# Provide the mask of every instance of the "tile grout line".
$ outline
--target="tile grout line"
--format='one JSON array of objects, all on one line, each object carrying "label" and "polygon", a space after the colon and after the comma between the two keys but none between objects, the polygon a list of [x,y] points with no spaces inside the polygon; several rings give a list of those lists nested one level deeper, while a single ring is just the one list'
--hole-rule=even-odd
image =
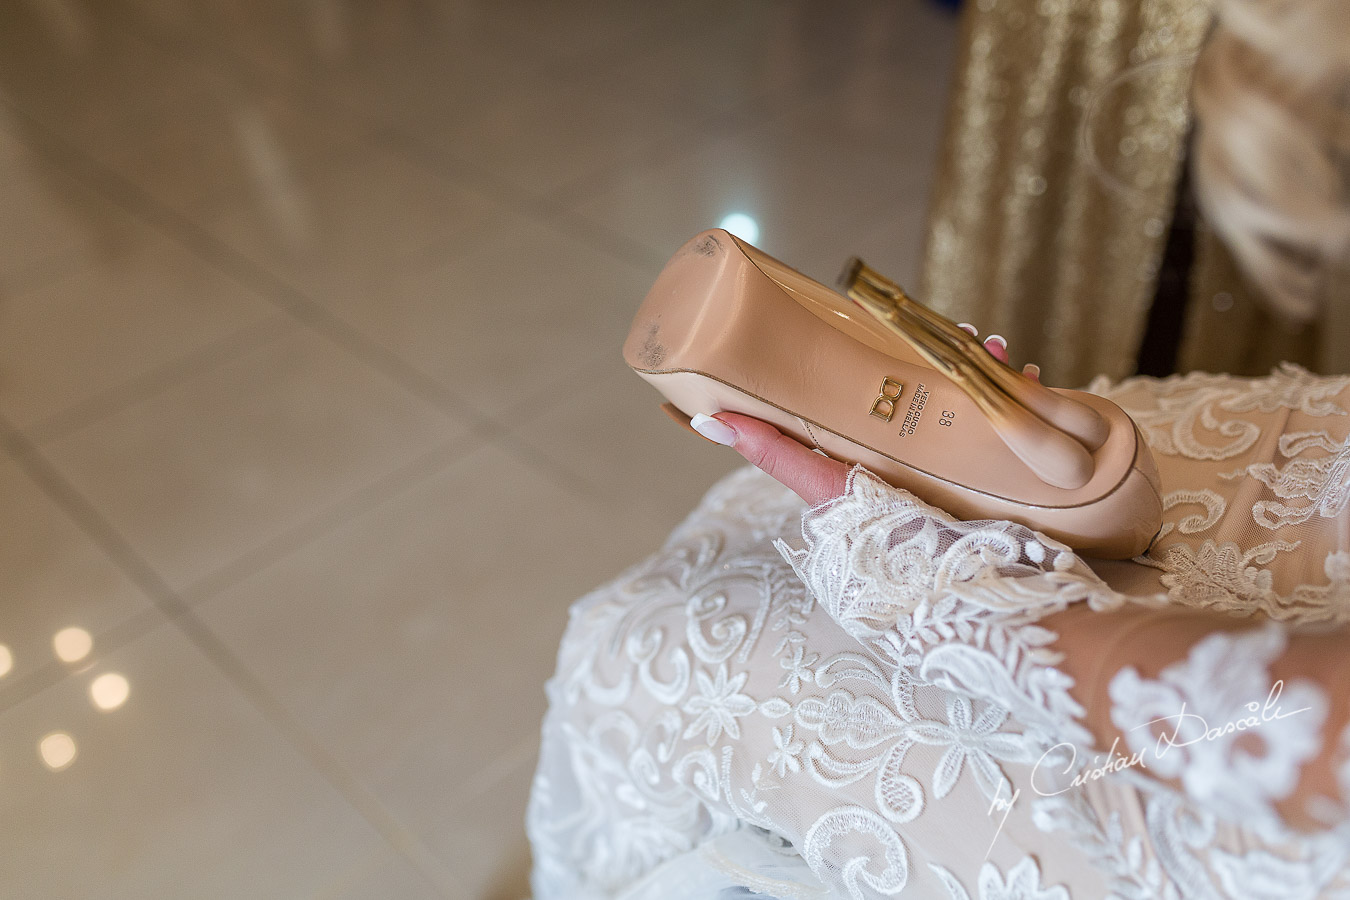
[{"label": "tile grout line", "polygon": [[486,794],[493,790],[519,767],[525,765],[540,749],[541,737],[536,734],[523,739],[505,750],[495,759],[479,768],[473,775],[463,780],[455,792],[455,799],[461,802],[470,801]]},{"label": "tile grout line", "polygon": [[[104,195],[109,194],[108,184],[122,188],[117,194],[123,208],[154,225],[258,292],[261,296],[407,388],[449,412],[467,419],[471,429],[481,436],[509,446],[523,459],[561,482],[565,487],[591,500],[598,499],[592,486],[566,469],[562,469],[517,437],[508,425],[477,411],[452,391],[391,352],[368,339],[298,289],[239,254],[177,212],[167,208],[133,184],[65,143],[21,110],[12,111],[30,121],[36,130],[47,133],[47,149],[82,164],[101,184]],[[655,265],[656,256],[643,245],[634,244],[602,227],[543,200],[537,200],[485,172],[474,176],[493,185],[497,193],[511,195],[511,203],[553,229],[565,224],[590,233],[592,246],[641,266]],[[389,126],[371,128],[371,138],[383,141],[407,160],[453,180],[462,180],[463,174],[442,172],[443,155],[433,153],[431,160],[423,159],[416,142]],[[280,300],[257,282],[260,278],[287,298]]]},{"label": "tile grout line", "polygon": [[[452,157],[428,147],[422,141],[360,109],[323,97],[316,101],[316,89],[310,80],[282,74],[279,80],[304,92],[306,105],[319,108],[326,116],[336,111],[362,119],[364,133],[413,164],[471,190],[486,185],[492,199],[553,229],[569,228],[594,249],[643,268],[660,268],[667,256],[575,214],[549,196],[537,197],[468,161]],[[596,503],[604,500],[589,483],[545,457],[519,438],[508,425],[472,410],[471,426],[488,438],[509,446],[520,456],[573,491]],[[769,125],[797,104],[786,96],[770,98],[767,103],[747,104],[751,108],[769,106],[769,115],[757,118],[735,111],[711,116],[705,124],[726,138],[759,125]],[[182,56],[181,40],[138,18],[141,27],[127,27],[166,51]],[[266,275],[306,303],[306,311],[329,317],[366,344],[372,343],[304,294],[267,271]],[[214,52],[245,68],[249,78],[270,82],[279,73],[259,73],[254,64],[214,42],[207,42]],[[471,410],[472,406],[394,354],[386,352],[398,365],[432,384],[434,390],[451,396],[462,408]],[[632,166],[663,157],[660,151],[633,154]],[[573,185],[564,185],[553,193],[566,196]],[[182,221],[194,233],[203,232],[193,223]],[[104,171],[105,177],[125,181],[115,173]],[[292,314],[319,330],[315,325],[291,309]],[[239,256],[234,250],[221,246],[228,255]],[[219,245],[209,234],[202,234],[207,241]],[[361,354],[349,347],[361,359]]]},{"label": "tile grout line", "polygon": [[[337,502],[276,537],[177,591],[178,596],[188,608],[209,599],[258,571],[320,540],[344,524],[409,490],[442,471],[485,444],[471,435],[437,447],[368,484],[364,484]],[[48,663],[0,688],[0,712],[14,707],[72,674],[73,670],[58,663]],[[153,605],[148,610],[134,614],[95,635],[102,654],[115,652],[141,637],[162,621],[163,610]],[[22,466],[14,452],[9,457]]]},{"label": "tile grout line", "polygon": [[[372,131],[378,142],[411,163],[464,186],[470,184],[489,185],[491,199],[553,230],[566,229],[595,251],[614,256],[623,262],[643,268],[658,268],[665,262],[666,256],[647,246],[578,216],[547,198],[533,196],[466,161],[454,159],[414,136],[387,125]],[[460,175],[452,171],[456,167],[461,170]],[[447,164],[453,169],[449,172],[445,171]]]},{"label": "tile grout line", "polygon": [[235,330],[149,371],[60,410],[21,430],[36,444],[47,444],[100,419],[116,413],[172,386],[229,361],[249,350],[281,337],[284,326],[292,323],[283,313],[274,312],[259,320]]},{"label": "tile grout line", "polygon": [[[434,448],[387,475],[361,487],[324,510],[276,537],[177,591],[178,596],[189,608],[209,599],[265,567],[320,540],[337,528],[442,471],[484,444],[470,436]],[[0,687],[0,713],[19,704],[69,676],[73,669],[57,663],[50,663]],[[152,605],[149,610],[133,615],[95,635],[101,653],[114,652],[140,638],[161,621],[162,610]]]},{"label": "tile grout line", "polygon": [[[374,142],[393,150],[407,160],[464,187],[487,186],[492,200],[551,227],[569,226],[593,248],[640,267],[661,267],[669,253],[646,246],[574,213],[567,205],[613,175],[613,170],[577,178],[543,195],[534,195],[469,161],[426,146],[425,141],[359,107],[334,101],[318,92],[311,79],[283,73],[258,70],[257,64],[193,30],[190,38],[166,33],[139,15],[136,25],[127,26],[135,35],[181,57],[183,40],[196,40],[247,71],[249,79],[291,86],[304,92],[307,105],[329,115],[335,112],[362,119],[364,132]],[[771,92],[758,98],[747,100],[738,108],[701,117],[691,116],[689,131],[730,137],[760,125],[769,125],[800,104],[803,98]],[[613,168],[628,171],[672,156],[676,151],[661,145],[634,152]]]},{"label": "tile grout line", "polygon": [[460,415],[472,425],[482,425],[484,418],[459,396],[381,346],[369,340],[295,286],[244,256],[180,213],[163,205],[128,179],[107,168],[7,101],[0,100],[15,117],[24,119],[30,128],[30,136],[41,135],[40,150],[69,173],[141,220],[192,251],[224,273],[257,293],[260,297],[417,394],[454,415]]},{"label": "tile grout line", "polygon": [[[332,505],[269,541],[175,592],[186,607],[192,607],[241,581],[249,575],[321,539],[343,524],[364,514],[447,468],[482,445],[471,435],[436,447],[393,471],[355,490]],[[15,706],[71,674],[71,669],[53,661],[0,688],[0,712]],[[116,651],[147,633],[164,611],[153,605],[150,611],[136,614],[96,635],[102,653]],[[11,453],[16,463],[22,465],[21,461]]]},{"label": "tile grout line", "polygon": [[[613,170],[580,177],[542,195],[534,195],[472,163],[425,145],[425,141],[360,107],[338,102],[318,91],[311,78],[268,69],[220,44],[191,25],[186,33],[166,33],[162,27],[139,16],[125,29],[182,58],[185,43],[203,46],[246,72],[247,78],[271,87],[291,87],[304,92],[306,106],[327,116],[336,112],[363,120],[362,135],[461,187],[488,186],[492,200],[551,227],[566,227],[594,249],[640,267],[660,268],[669,254],[634,241],[574,212],[568,205],[614,176]],[[733,109],[690,117],[690,132],[710,133],[724,139],[758,127],[771,127],[828,92],[827,86],[811,85],[799,91],[772,90],[748,99]],[[635,152],[615,167],[626,172],[671,157],[674,152],[663,145]],[[549,71],[547,64],[538,71],[546,76]]]},{"label": "tile grout line", "polygon": [[480,412],[453,391],[391,351],[368,338],[298,288],[239,253],[176,211],[170,210],[129,181],[68,144],[22,110],[1,99],[12,115],[26,120],[31,132],[44,138],[39,148],[66,171],[168,237],[175,240],[285,313],[421,399],[464,423],[476,436],[510,445],[523,459],[587,499],[596,499],[595,488],[522,443],[504,424]]},{"label": "tile grout line", "polygon": [[8,421],[0,417],[0,437],[9,452],[41,489],[81,527],[206,659],[218,669],[303,759],[347,801],[395,851],[406,859],[446,897],[460,896],[454,874],[445,870],[434,854],[329,754],[325,748],[300,725],[266,687],[174,591],[106,518]]},{"label": "tile grout line", "polygon": [[[22,703],[73,675],[77,674],[79,670],[71,665],[51,660],[8,683],[0,691],[0,714]],[[133,614],[127,618],[94,635],[101,656],[106,652],[114,652],[146,635],[156,626],[165,624],[162,609],[152,604],[149,608]],[[87,660],[81,660],[79,664],[84,664]]]},{"label": "tile grout line", "polygon": [[443,471],[486,443],[470,435],[434,448],[382,477],[358,488],[328,508],[319,512],[262,545],[246,552],[177,591],[178,597],[190,609],[219,594],[265,568],[315,543],[345,524],[375,509]]},{"label": "tile grout line", "polygon": [[[345,521],[347,517],[334,513],[330,515],[328,511],[326,511],[317,517],[318,521],[312,520],[302,524],[298,529],[284,533],[279,539],[280,543],[275,546],[271,542],[263,548],[273,554],[267,559],[263,559],[261,555],[255,564],[259,567],[265,566],[272,560],[281,558],[292,552],[298,547],[302,547],[324,535]],[[556,227],[560,224],[569,227],[575,227],[579,229],[590,229],[592,234],[588,235],[593,243],[597,238],[614,242],[622,242],[626,240],[622,235],[610,233],[605,226],[594,223],[589,223],[579,219],[574,222],[569,221],[569,217],[575,219],[575,215],[564,209],[557,209],[551,206],[547,200],[542,202],[526,204],[531,216],[537,218],[542,219],[544,223]],[[243,570],[248,568],[248,563],[241,561],[238,566],[233,565],[222,568],[210,574],[202,581],[184,591],[178,591],[178,600],[183,603],[186,598],[193,595],[194,589],[207,591],[198,598],[211,596],[214,591],[224,588],[220,585],[212,586],[212,579],[223,581],[223,586],[227,587],[235,580],[248,574]],[[509,426],[499,424],[503,428],[508,430],[495,436],[491,429],[485,426],[481,430],[471,422],[471,436],[490,441],[494,441],[503,444],[514,443],[514,435],[509,433]],[[186,612],[182,614],[192,618],[196,623],[196,627],[204,629],[207,635],[215,636],[204,623],[197,621],[194,613]],[[315,327],[301,316],[288,309],[286,312],[305,324]],[[645,254],[648,248],[641,247],[635,243],[628,249],[635,254],[640,250]],[[524,753],[523,747],[525,742],[522,742],[511,749],[511,754]],[[605,251],[624,258],[624,253],[629,251],[618,251],[611,247]],[[470,174],[461,173],[450,177],[458,179],[466,179],[477,176]],[[187,634],[182,625],[178,623],[179,616],[175,615],[169,619]],[[500,769],[500,764],[491,764],[482,770],[482,774],[486,776],[488,772],[495,765]],[[265,693],[267,689],[259,683],[254,686]],[[284,708],[277,704],[278,709],[281,715],[287,715]],[[156,389],[153,385],[148,385],[144,388],[148,391]],[[561,191],[565,196],[567,189],[572,185],[568,184]],[[378,505],[379,499],[371,500],[371,505]],[[497,422],[490,416],[484,416],[488,421]],[[443,166],[438,166],[435,170],[439,175]],[[555,204],[557,200],[554,194],[549,194]],[[355,502],[352,498],[348,498],[341,502]],[[373,498],[376,492],[372,488],[369,492]],[[400,136],[391,132],[392,137],[403,139]],[[355,351],[348,347],[348,351],[359,356]],[[173,589],[166,585],[166,589],[173,593]],[[237,660],[233,661],[243,668],[242,664]],[[190,609],[190,604],[185,604],[185,609]],[[73,417],[78,418],[78,413],[72,413]],[[224,648],[224,653],[229,654],[228,648]],[[69,485],[71,492],[75,491],[74,487]],[[111,530],[111,524],[103,523]],[[312,528],[314,534],[306,534]],[[149,563],[144,563],[147,569],[150,569]],[[360,495],[365,489],[356,491]],[[147,614],[142,614],[146,618],[152,618]],[[447,165],[451,163],[450,159],[446,161]],[[433,467],[434,472],[440,470]],[[405,384],[400,379],[399,384]],[[337,322],[343,321],[338,317]],[[517,447],[518,452],[523,448]],[[189,633],[189,640],[193,639]],[[133,555],[136,551],[130,550]],[[579,189],[585,188],[583,184]],[[522,449],[529,451],[528,447]],[[150,627],[147,623],[146,630]],[[0,421],[0,427],[4,423]],[[248,674],[246,668],[244,674]],[[57,478],[61,477],[58,472]],[[33,449],[34,454],[38,452]],[[357,515],[359,511],[352,514]],[[321,753],[323,748],[319,747]],[[410,141],[416,138],[409,138]],[[291,80],[295,80],[292,75]],[[315,330],[320,330],[317,326]],[[62,415],[58,413],[58,418]],[[228,677],[229,672],[225,672]],[[299,728],[298,724],[294,727]],[[379,802],[372,800],[377,804]],[[201,651],[205,654],[205,650]]]},{"label": "tile grout line", "polygon": [[[255,63],[194,32],[194,39],[200,41],[218,55],[243,68],[250,79],[289,86],[303,92],[307,107],[320,109],[324,115],[338,114],[359,118],[363,124],[361,133],[373,143],[394,151],[407,161],[462,187],[471,189],[486,186],[491,200],[554,229],[560,224],[554,219],[567,213],[545,199],[532,194],[466,160],[455,158],[443,153],[408,152],[423,142],[359,107],[334,101],[320,93],[310,79],[274,72],[259,72]],[[622,261],[643,265],[665,262],[649,248],[628,241],[603,229],[592,229],[600,231],[605,244],[591,242],[592,248],[607,253],[615,253]],[[180,37],[165,33],[142,17],[135,17],[139,25],[124,26],[138,36],[179,57],[183,54]]]}]

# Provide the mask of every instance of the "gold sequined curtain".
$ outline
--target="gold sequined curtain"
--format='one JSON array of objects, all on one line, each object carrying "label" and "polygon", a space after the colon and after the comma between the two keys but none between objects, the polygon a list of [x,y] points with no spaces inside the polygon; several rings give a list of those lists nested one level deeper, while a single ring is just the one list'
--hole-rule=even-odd
[{"label": "gold sequined curtain", "polygon": [[[964,10],[962,45],[925,247],[921,292],[936,309],[1008,337],[1017,361],[1037,360],[1052,383],[1083,384],[1100,372],[1119,379],[1133,372],[1171,219],[1190,121],[1188,94],[1194,55],[1209,28],[1211,11],[1208,0],[970,0]],[[1258,373],[1282,357],[1327,370],[1335,365],[1337,341],[1326,323],[1294,330],[1265,312],[1246,288],[1221,243],[1203,225],[1196,233],[1190,304],[1179,367]]]}]

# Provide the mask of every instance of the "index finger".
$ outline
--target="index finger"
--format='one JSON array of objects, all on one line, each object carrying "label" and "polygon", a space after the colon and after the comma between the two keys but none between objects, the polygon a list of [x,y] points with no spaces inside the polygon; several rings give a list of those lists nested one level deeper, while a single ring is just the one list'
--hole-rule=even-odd
[{"label": "index finger", "polygon": [[712,417],[697,417],[691,423],[700,433],[727,445],[726,434],[718,432],[715,436],[707,426],[710,420],[726,427],[731,433],[730,445],[747,460],[796,493],[812,507],[844,494],[850,466],[816,452],[762,420],[736,413],[720,412]]}]

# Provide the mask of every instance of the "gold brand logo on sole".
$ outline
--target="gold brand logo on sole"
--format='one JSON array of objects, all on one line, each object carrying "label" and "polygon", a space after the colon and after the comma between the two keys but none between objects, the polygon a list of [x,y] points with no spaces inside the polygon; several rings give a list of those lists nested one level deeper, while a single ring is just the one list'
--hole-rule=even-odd
[{"label": "gold brand logo on sole", "polygon": [[895,411],[895,403],[900,397],[904,387],[903,383],[884,376],[878,395],[870,407],[869,415],[890,423]]}]

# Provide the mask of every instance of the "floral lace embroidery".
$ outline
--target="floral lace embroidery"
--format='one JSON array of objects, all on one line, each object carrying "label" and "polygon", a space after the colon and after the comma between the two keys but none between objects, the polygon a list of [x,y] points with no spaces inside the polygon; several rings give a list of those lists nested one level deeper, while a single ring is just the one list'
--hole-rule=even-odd
[{"label": "floral lace embroidery", "polygon": [[684,711],[694,717],[683,734],[686,739],[706,729],[705,741],[711,746],[716,742],[724,730],[730,739],[740,738],[740,729],[737,719],[748,715],[756,709],[757,705],[752,698],[739,692],[748,678],[748,673],[743,672],[728,680],[727,667],[722,663],[711,680],[701,669],[696,674],[698,693],[690,697],[683,707]]},{"label": "floral lace embroidery", "polygon": [[1033,806],[1033,823],[1043,832],[1060,834],[1075,847],[1089,856],[1099,871],[1105,874],[1110,897],[1120,900],[1179,900],[1176,883],[1166,876],[1158,858],[1145,859],[1145,833],[1127,835],[1119,811],[1113,811],[1102,820],[1078,791],[1068,791],[1057,795],[1038,799]]},{"label": "floral lace embroidery", "polygon": [[1284,362],[1265,379],[1247,379],[1201,373],[1157,379],[1133,379],[1114,389],[1106,378],[1095,379],[1087,390],[1121,401],[1126,390],[1143,389],[1153,402],[1129,404],[1127,411],[1143,431],[1154,453],[1183,456],[1195,460],[1227,460],[1252,448],[1261,434],[1257,424],[1237,417],[1220,418],[1219,412],[1241,414],[1257,411],[1268,413],[1280,409],[1297,410],[1309,416],[1346,415],[1346,410],[1331,400],[1350,386],[1350,377],[1328,378],[1313,374],[1295,365]]},{"label": "floral lace embroidery", "polygon": [[1217,543],[1207,539],[1197,550],[1186,544],[1174,544],[1159,554],[1165,574],[1160,579],[1169,592],[1169,597],[1185,605],[1196,607],[1224,606],[1226,601],[1235,601],[1234,608],[1248,609],[1280,599],[1273,589],[1273,573],[1260,567],[1271,563],[1279,552],[1295,550],[1299,544],[1281,541],[1265,542],[1244,551],[1234,542]]},{"label": "floral lace embroidery", "polygon": [[1245,848],[1246,852],[1236,853],[1215,846],[1220,825],[1214,814],[1184,803],[1173,792],[1154,789],[1148,796],[1145,808],[1146,826],[1151,845],[1164,872],[1185,900],[1238,898],[1256,900],[1304,900],[1346,896],[1346,846],[1333,835],[1306,837],[1296,842],[1282,842],[1271,836],[1267,845]]},{"label": "floral lace embroidery", "polygon": [[[974,900],[1069,900],[1068,892],[1061,886],[1042,888],[1040,884],[1040,871],[1033,857],[1027,856],[1009,870],[1005,880],[993,863],[985,863],[981,868],[977,879],[978,895]],[[939,865],[929,863],[929,867],[947,890],[951,900],[972,900],[970,895],[951,872]]]},{"label": "floral lace embroidery", "polygon": [[[1032,733],[1048,733],[1075,713],[1069,700],[1054,715],[1038,716],[1013,652],[1006,660],[981,645],[971,618],[997,624],[1005,612],[1013,629],[1032,627],[1035,618],[1060,607],[1037,580],[1058,567],[1040,565],[1037,572],[999,565],[1040,563],[1053,556],[1034,549],[1019,557],[1008,538],[983,533],[981,540],[1004,551],[981,560],[998,580],[1001,596],[1017,595],[1022,609],[1037,610],[1030,619],[1018,621],[996,601],[973,613],[963,605],[972,601],[961,581],[945,574],[960,569],[943,556],[949,544],[933,539],[949,522],[935,509],[916,514],[913,497],[878,484],[882,497],[873,497],[849,519],[842,500],[812,511],[803,527],[808,549],[794,552],[779,546],[820,602],[854,634],[877,651],[918,663],[917,679],[1010,706]],[[1261,381],[1202,376],[1132,384],[1161,399],[1153,410],[1129,408],[1160,450],[1200,460],[1229,459],[1252,447],[1261,432],[1253,423],[1223,419],[1217,414],[1294,409],[1314,417],[1346,414],[1335,401],[1350,379],[1319,379],[1287,365]],[[1249,612],[1261,609],[1287,621],[1350,621],[1350,554],[1332,551],[1325,559],[1326,585],[1297,585],[1284,596],[1275,591],[1271,565],[1279,554],[1299,548],[1299,540],[1267,541],[1245,549],[1230,541],[1207,540],[1194,547],[1175,540],[1160,549],[1152,563],[1165,571],[1161,582],[1175,602]],[[1341,448],[1323,433],[1295,433],[1280,444],[1287,457],[1315,448],[1334,452],[1315,464],[1267,470],[1254,465],[1247,473],[1286,499],[1297,496],[1313,500],[1309,507],[1334,514],[1344,506],[1346,477]],[[1168,510],[1187,504],[1199,504],[1205,512],[1166,523],[1163,536],[1196,534],[1216,527],[1227,511],[1223,497],[1212,489],[1174,491],[1164,499]],[[1315,727],[1266,762],[1290,780],[1317,743]],[[1079,597],[1103,609],[1122,601],[1099,583]],[[953,674],[933,662],[946,652],[970,659]],[[1262,872],[1259,856],[1242,857],[1240,867]],[[1003,523],[963,523],[970,530],[1003,529]],[[1310,704],[1322,701],[1315,689],[1300,684]],[[1054,703],[1052,691],[1038,699],[1043,712]],[[1274,505],[1256,506],[1257,512],[1288,514]],[[848,493],[867,494],[855,478]],[[1049,668],[1054,662],[1043,657],[1034,664]],[[812,552],[832,541],[834,546],[814,556]],[[1139,885],[1157,881],[1145,872]]]},{"label": "floral lace embroidery", "polygon": [[947,747],[934,772],[932,788],[935,798],[942,799],[951,791],[964,766],[968,764],[986,798],[1010,797],[1013,789],[995,760],[1022,762],[1031,762],[1025,740],[1021,735],[999,732],[1000,728],[1008,718],[1008,710],[989,704],[978,719],[972,720],[971,704],[965,697],[952,693],[947,700],[948,723],[925,721],[916,724],[909,732],[916,742]]},{"label": "floral lace embroidery", "polygon": [[[1350,439],[1337,444],[1324,432],[1299,432],[1282,435],[1278,442],[1279,452],[1290,461],[1283,466],[1267,463],[1254,463],[1236,472],[1226,473],[1219,476],[1228,479],[1252,477],[1274,492],[1281,500],[1306,499],[1310,502],[1302,506],[1292,506],[1268,500],[1257,501],[1253,508],[1253,519],[1261,526],[1272,530],[1283,526],[1303,524],[1315,515],[1331,519],[1344,511],[1350,499]],[[1326,455],[1303,459],[1300,455],[1311,449],[1326,451]]]},{"label": "floral lace embroidery", "polygon": [[1172,492],[1163,497],[1163,508],[1165,513],[1180,505],[1191,504],[1203,506],[1205,510],[1204,515],[1189,515],[1175,522],[1165,521],[1155,541],[1160,541],[1175,529],[1183,534],[1195,534],[1209,529],[1219,522],[1226,510],[1226,501],[1217,493],[1207,488],[1196,490],[1180,490]]},{"label": "floral lace embroidery", "polygon": [[[1345,548],[1333,548],[1325,560],[1326,582],[1277,585],[1278,555],[1290,551],[1309,552],[1298,528],[1314,519],[1341,516],[1350,502],[1350,435],[1342,396],[1350,386],[1350,377],[1324,378],[1286,363],[1263,379],[1197,374],[1161,379],[1134,379],[1113,387],[1102,378],[1092,388],[1118,401],[1144,429],[1154,453],[1205,462],[1226,461],[1254,449],[1262,432],[1252,413],[1280,413],[1336,423],[1348,433],[1337,438],[1328,430],[1292,430],[1280,435],[1276,444],[1284,464],[1255,459],[1237,469],[1215,467],[1209,475],[1215,484],[1249,479],[1274,493],[1277,499],[1256,499],[1240,510],[1230,510],[1225,496],[1210,488],[1186,488],[1164,494],[1164,509],[1169,514],[1150,554],[1135,561],[1163,570],[1162,582],[1173,602],[1243,614],[1260,612],[1276,620],[1336,624],[1350,621],[1350,576],[1336,561]],[[1249,516],[1248,521],[1268,532],[1279,529],[1278,537],[1247,541],[1255,533],[1226,518]],[[1183,536],[1215,531],[1242,532],[1242,542],[1212,538],[1190,543]],[[1204,511],[1174,519],[1173,508],[1199,505]]]},{"label": "floral lace embroidery", "polygon": [[[550,694],[551,710],[529,814],[539,897],[595,897],[705,843],[750,827],[799,836],[796,846],[834,897],[902,896],[919,876],[940,878],[960,849],[928,845],[926,822],[963,796],[1007,795],[1010,772],[1051,736],[1075,735],[1077,710],[1039,617],[1077,601],[1105,609],[1140,600],[1115,593],[1069,550],[1010,523],[960,523],[859,472],[845,498],[811,512],[802,523],[808,548],[773,559],[766,542],[789,533],[802,512],[798,502],[748,469],[722,482],[654,558],[577,605]],[[1347,835],[1302,839],[1289,850],[1259,828],[1220,849],[1215,815],[1140,777],[1145,817],[1097,813],[1078,792],[1031,801],[1031,820],[1092,859],[1115,898],[1314,897],[1345,889]],[[1302,416],[1343,417],[1339,398],[1350,379],[1320,379],[1288,366],[1264,380],[1198,376],[1106,386],[1135,418],[1156,450],[1240,470],[1279,499],[1263,509],[1276,522],[1282,505],[1316,511],[1281,528],[1314,527],[1347,488],[1337,455],[1345,444],[1325,431],[1292,432],[1279,446],[1287,461],[1266,468],[1240,455],[1265,444],[1251,414],[1288,409]],[[1222,493],[1192,486],[1166,493],[1169,524],[1153,558],[1173,602],[1272,612],[1293,621],[1343,621],[1350,599],[1350,547],[1326,553],[1326,584],[1278,586],[1279,561],[1304,546],[1302,532],[1282,531],[1254,544],[1233,540]],[[1209,790],[1245,767],[1278,787],[1309,738],[1245,760],[1234,742]],[[955,866],[992,897],[1067,897],[1021,874],[1023,863],[1003,874]],[[816,643],[823,610],[859,642],[850,653]],[[1261,647],[1232,649],[1233,669],[1264,674],[1243,655]],[[1156,694],[1185,690],[1160,676]],[[1350,790],[1349,758],[1339,770],[1343,791]],[[1329,809],[1327,820],[1345,822],[1344,809]]]},{"label": "floral lace embroidery", "polygon": [[1086,744],[1090,736],[1076,721],[1083,711],[1067,691],[1072,682],[1053,667],[1061,657],[1047,647],[1056,636],[1033,621],[1081,600],[1100,610],[1117,608],[1129,599],[1111,590],[1067,546],[1010,522],[960,522],[855,466],[843,496],[811,511],[803,526],[806,548],[794,551],[781,540],[775,544],[813,594],[849,632],[880,656],[908,669],[915,679],[1000,704],[1049,744],[1064,738]]},{"label": "floral lace embroidery", "polygon": [[[1350,851],[1350,825],[1346,824],[1350,819],[1350,810],[1345,801],[1324,796],[1313,797],[1308,806],[1308,811],[1313,818],[1330,826],[1342,837],[1348,853]],[[1350,798],[1350,723],[1343,728],[1339,738],[1339,749],[1342,755],[1340,763],[1335,772],[1338,791],[1341,798]]]},{"label": "floral lace embroidery", "polygon": [[[908,881],[908,856],[904,844],[889,824],[873,811],[860,806],[845,806],[827,812],[816,820],[806,834],[802,849],[803,858],[814,872],[827,868],[827,854],[834,842],[845,836],[856,839],[860,836],[870,839],[869,853],[842,858],[837,854],[828,864],[841,870],[843,884],[851,900],[863,900],[866,890],[888,895],[898,894]],[[873,872],[869,866],[877,856],[878,849],[884,866],[880,872]]]}]

